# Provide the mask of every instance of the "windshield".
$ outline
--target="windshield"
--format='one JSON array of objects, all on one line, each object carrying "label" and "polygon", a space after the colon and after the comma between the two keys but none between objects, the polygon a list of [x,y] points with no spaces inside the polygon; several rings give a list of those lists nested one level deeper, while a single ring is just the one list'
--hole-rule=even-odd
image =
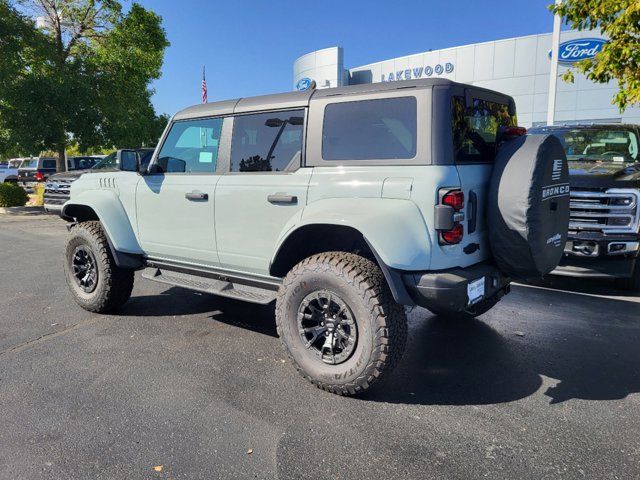
[{"label": "windshield", "polygon": [[31,168],[37,168],[38,163],[38,159],[33,159],[31,160],[24,160],[20,166],[20,168],[24,169]]},{"label": "windshield", "polygon": [[114,152],[99,161],[92,167],[92,170],[107,169],[118,169],[117,160],[117,152]]},{"label": "windshield", "polygon": [[530,133],[551,133],[561,141],[566,152],[569,161],[593,161],[619,163],[630,163],[638,161],[639,143],[637,135],[632,130],[596,128],[567,128],[560,129],[532,129]]}]

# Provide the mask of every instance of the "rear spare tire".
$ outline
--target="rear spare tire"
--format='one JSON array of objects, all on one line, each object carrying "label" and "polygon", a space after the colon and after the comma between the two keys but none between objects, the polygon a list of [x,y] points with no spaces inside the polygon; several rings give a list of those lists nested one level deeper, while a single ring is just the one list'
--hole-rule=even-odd
[{"label": "rear spare tire", "polygon": [[487,219],[491,249],[498,267],[509,276],[523,279],[538,278],[552,271],[561,259],[566,241],[569,221],[569,175],[565,152],[559,140],[552,135],[528,135],[511,140],[501,145],[498,150],[489,191]]}]

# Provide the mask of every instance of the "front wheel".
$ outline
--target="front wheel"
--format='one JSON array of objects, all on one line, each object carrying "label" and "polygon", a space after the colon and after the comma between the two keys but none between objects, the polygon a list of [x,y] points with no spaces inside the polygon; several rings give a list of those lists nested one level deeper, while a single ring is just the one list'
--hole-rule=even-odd
[{"label": "front wheel", "polygon": [[86,310],[99,313],[104,313],[115,309],[123,305],[129,298],[133,289],[134,275],[133,270],[119,268],[116,264],[110,249],[107,238],[99,221],[97,221],[81,222],[71,228],[66,243],[64,265],[66,281],[75,300],[80,306]]},{"label": "front wheel", "polygon": [[300,373],[319,388],[342,395],[353,395],[363,392],[394,368],[403,354],[407,337],[407,325],[404,308],[395,302],[379,267],[372,261],[352,253],[340,252],[328,252],[309,257],[298,264],[288,273],[278,294],[276,306],[276,320],[279,334],[288,355]]}]

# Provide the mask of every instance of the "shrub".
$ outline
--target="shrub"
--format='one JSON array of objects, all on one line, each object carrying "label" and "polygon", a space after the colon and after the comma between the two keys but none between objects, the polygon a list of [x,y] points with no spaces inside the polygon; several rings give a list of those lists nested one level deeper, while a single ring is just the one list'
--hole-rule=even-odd
[{"label": "shrub", "polygon": [[28,196],[23,188],[15,184],[11,183],[0,183],[0,207],[7,207],[24,206],[28,200]]}]

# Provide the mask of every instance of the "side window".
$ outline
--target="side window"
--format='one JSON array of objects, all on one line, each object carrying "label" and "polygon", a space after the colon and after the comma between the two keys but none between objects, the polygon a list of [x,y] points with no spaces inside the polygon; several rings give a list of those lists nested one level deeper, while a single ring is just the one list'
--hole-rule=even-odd
[{"label": "side window", "polygon": [[516,125],[516,120],[509,112],[508,105],[475,98],[471,107],[467,107],[464,98],[455,96],[452,100],[452,118],[454,158],[458,162],[493,162],[496,154],[496,142],[499,127]]},{"label": "side window", "polygon": [[326,105],[324,113],[322,147],[322,159],[327,160],[407,159],[415,158],[417,138],[417,103],[415,97],[391,98],[337,103]]},{"label": "side window", "polygon": [[56,167],[56,161],[54,160],[43,160],[42,164],[42,168],[47,169],[55,169]]},{"label": "side window", "polygon": [[207,118],[182,121],[178,121],[173,124],[158,155],[157,164],[165,173],[215,173],[217,164],[218,150],[223,119],[219,118]]},{"label": "side window", "polygon": [[236,116],[234,120],[230,170],[232,172],[278,171],[293,170],[300,166],[304,118],[304,110],[292,110],[290,111],[265,113]]}]

